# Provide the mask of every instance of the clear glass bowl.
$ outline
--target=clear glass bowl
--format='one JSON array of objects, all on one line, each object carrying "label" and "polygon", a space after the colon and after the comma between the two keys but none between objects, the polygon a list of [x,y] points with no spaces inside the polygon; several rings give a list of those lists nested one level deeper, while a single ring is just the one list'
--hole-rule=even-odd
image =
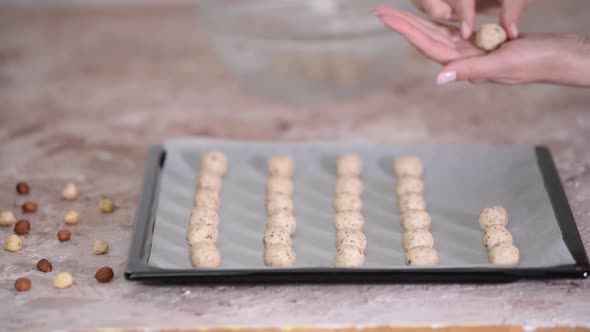
[{"label": "clear glass bowl", "polygon": [[406,59],[408,46],[399,35],[387,30],[371,11],[379,5],[388,5],[407,9],[412,6],[408,0],[246,0],[202,0],[198,2],[200,18],[209,36],[214,49],[230,72],[239,80],[246,89],[260,96],[300,104],[305,104],[357,96],[379,86],[395,75],[396,68]]}]

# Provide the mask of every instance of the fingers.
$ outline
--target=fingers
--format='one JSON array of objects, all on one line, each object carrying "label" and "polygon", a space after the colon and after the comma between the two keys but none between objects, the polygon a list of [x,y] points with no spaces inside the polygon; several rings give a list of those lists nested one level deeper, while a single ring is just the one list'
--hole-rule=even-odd
[{"label": "fingers", "polygon": [[501,15],[501,21],[504,28],[507,32],[509,39],[514,39],[518,37],[518,24],[521,16],[528,4],[530,0],[504,0],[503,3]]},{"label": "fingers", "polygon": [[453,10],[450,5],[443,0],[413,0],[414,4],[421,10],[429,16],[434,19],[444,20],[450,18]]},{"label": "fingers", "polygon": [[473,32],[473,30],[476,12],[475,11],[475,0],[446,0],[451,6],[454,10],[458,20],[461,22],[461,34],[464,39],[469,39]]},{"label": "fingers", "polygon": [[437,78],[437,84],[442,85],[458,81],[482,82],[489,81],[505,82],[508,83],[511,81],[510,76],[511,68],[506,63],[505,59],[493,54],[479,56],[458,60],[448,64],[441,70]]}]

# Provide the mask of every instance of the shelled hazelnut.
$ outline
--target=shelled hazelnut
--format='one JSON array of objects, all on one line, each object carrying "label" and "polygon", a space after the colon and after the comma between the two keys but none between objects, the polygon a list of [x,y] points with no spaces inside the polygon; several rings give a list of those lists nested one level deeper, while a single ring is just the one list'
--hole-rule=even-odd
[{"label": "shelled hazelnut", "polygon": [[101,255],[107,253],[109,249],[109,245],[106,241],[102,240],[99,240],[95,241],[92,248],[93,248],[93,252],[97,255]]},{"label": "shelled hazelnut", "polygon": [[70,273],[66,272],[59,272],[61,273],[57,274],[53,281],[55,287],[61,289],[71,287],[74,281],[73,277]]},{"label": "shelled hazelnut", "polygon": [[0,214],[0,226],[9,226],[15,223],[16,221],[16,219],[14,215],[11,211],[2,211]]},{"label": "shelled hazelnut", "polygon": [[63,199],[68,200],[74,200],[78,198],[79,194],[77,186],[73,183],[68,183],[64,188],[62,192],[62,195]]},{"label": "shelled hazelnut", "polygon": [[99,208],[102,213],[112,213],[116,208],[115,204],[114,203],[111,199],[101,199],[98,204]]},{"label": "shelled hazelnut", "polygon": [[11,233],[5,241],[5,248],[7,251],[14,252],[20,251],[22,248],[22,244],[21,239],[16,235]]},{"label": "shelled hazelnut", "polygon": [[79,213],[75,211],[70,211],[66,213],[63,218],[65,223],[69,225],[73,225],[78,223],[79,219]]}]

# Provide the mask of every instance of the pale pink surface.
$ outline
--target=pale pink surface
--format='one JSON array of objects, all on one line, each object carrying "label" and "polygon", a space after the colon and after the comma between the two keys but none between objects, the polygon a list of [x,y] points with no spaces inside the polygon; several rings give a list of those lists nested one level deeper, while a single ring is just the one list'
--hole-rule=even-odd
[{"label": "pale pink surface", "polygon": [[[366,139],[395,143],[546,144],[552,148],[586,246],[590,245],[590,94],[587,90],[545,86],[511,87],[458,85],[441,88],[434,83],[437,67],[416,54],[387,87],[363,99],[324,106],[297,108],[261,101],[242,93],[215,59],[195,21],[194,13],[183,7],[156,7],[116,10],[0,9],[0,208],[16,211],[24,198],[15,195],[14,186],[17,180],[28,180],[33,189],[29,197],[39,202],[39,213],[30,216],[32,233],[24,238],[24,250],[17,254],[0,251],[0,326],[5,330],[28,328],[252,326],[315,325],[419,325],[472,323],[542,325],[590,325],[590,284],[586,281],[523,282],[505,285],[220,286],[214,287],[148,285],[124,281],[123,273],[147,146],[176,136],[196,135],[253,140]],[[553,1],[545,0],[524,21],[528,29],[590,32],[588,17],[590,2],[584,0],[559,2],[562,8],[552,8]],[[59,243],[54,235],[63,225],[60,217],[71,208],[82,213],[69,243]],[[73,273],[77,284],[68,290],[55,290],[50,281],[59,270]],[[70,181],[78,183],[82,197],[74,202],[63,202],[60,195],[63,184]],[[97,267],[110,264],[117,275],[111,284],[98,284],[93,277]],[[101,215],[96,205],[102,195],[111,196],[121,208],[111,215]],[[112,250],[105,256],[94,256],[90,248],[94,239],[106,239]],[[17,294],[13,288],[15,278],[26,276],[34,282],[30,292]],[[53,262],[54,272],[45,275],[33,269],[37,260],[45,256]],[[1,228],[0,236],[3,240],[12,230]]]}]

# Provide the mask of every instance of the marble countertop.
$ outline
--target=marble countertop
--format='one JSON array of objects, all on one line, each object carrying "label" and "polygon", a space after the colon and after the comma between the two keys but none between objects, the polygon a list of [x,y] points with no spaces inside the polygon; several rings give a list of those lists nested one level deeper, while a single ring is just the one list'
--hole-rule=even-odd
[{"label": "marble countertop", "polygon": [[[385,87],[363,98],[318,106],[296,107],[260,100],[244,93],[214,57],[191,9],[177,5],[116,8],[48,8],[0,7],[0,209],[18,211],[25,197],[16,195],[14,187],[19,179],[29,182],[33,190],[27,198],[38,202],[40,211],[30,216],[32,232],[23,238],[24,250],[16,254],[0,251],[0,324],[5,330],[107,327],[158,329],[210,326],[397,325],[508,324],[530,326],[577,325],[590,327],[590,283],[584,279],[494,285],[407,285],[167,286],[128,282],[123,276],[147,147],[169,138],[191,135],[253,140],[367,139],[393,143],[545,144],[552,149],[586,248],[590,248],[590,96],[589,90],[542,85],[528,86],[474,86],[462,84],[441,88],[433,84],[437,67],[415,53]],[[590,32],[589,1],[562,1],[557,9],[554,1],[540,1],[525,20],[527,30],[541,30]],[[69,242],[59,243],[54,235],[63,225],[62,214],[71,209],[79,211],[82,217]],[[56,290],[51,284],[56,271],[72,272],[77,282],[70,290]],[[64,183],[77,182],[82,196],[75,202],[64,202],[60,195]],[[115,270],[115,278],[110,284],[98,284],[93,277],[98,266],[109,265]],[[98,212],[97,201],[105,196],[112,198],[120,208],[108,216]],[[106,256],[94,256],[90,247],[95,239],[107,239],[112,249]],[[31,291],[16,294],[13,280],[25,276],[34,282]],[[44,256],[53,262],[54,272],[44,276],[33,267]],[[3,240],[12,230],[1,228],[0,236]]]}]

